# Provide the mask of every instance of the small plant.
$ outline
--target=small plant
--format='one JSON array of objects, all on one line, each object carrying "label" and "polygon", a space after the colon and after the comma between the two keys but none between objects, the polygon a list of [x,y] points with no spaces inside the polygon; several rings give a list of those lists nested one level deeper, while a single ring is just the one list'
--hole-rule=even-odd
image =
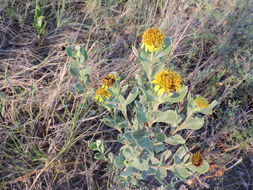
[{"label": "small plant", "polygon": [[[188,149],[185,138],[177,133],[182,130],[199,130],[204,124],[204,119],[203,115],[212,113],[212,110],[217,103],[215,100],[210,105],[204,97],[191,95],[187,87],[182,84],[181,76],[175,71],[166,68],[163,59],[169,52],[171,48],[171,38],[165,38],[165,35],[157,29],[152,28],[144,31],[142,45],[140,51],[133,47],[133,51],[141,64],[145,74],[145,76],[136,75],[136,86],[131,89],[127,96],[128,86],[120,87],[120,77],[116,73],[112,73],[105,77],[101,80],[102,84],[98,89],[94,96],[100,105],[105,107],[111,112],[102,119],[106,125],[115,129],[119,132],[117,142],[122,145],[117,155],[104,152],[105,148],[104,141],[98,140],[94,143],[90,141],[89,148],[97,152],[94,158],[109,162],[109,168],[114,168],[115,177],[113,182],[122,188],[128,188],[141,186],[140,181],[145,179],[149,176],[154,176],[160,183],[162,188],[168,188],[168,184],[165,179],[168,170],[172,171],[178,180],[185,180],[196,173],[202,174],[208,171],[209,165],[199,153],[192,154]],[[187,102],[183,100],[187,95]],[[183,103],[185,109],[181,109]]]},{"label": "small plant", "polygon": [[87,52],[85,51],[83,47],[77,46],[75,47],[67,47],[66,52],[67,52],[67,56],[71,58],[72,59],[69,64],[70,70],[70,74],[74,77],[76,77],[79,81],[79,83],[77,83],[76,88],[77,88],[79,93],[83,94],[86,90],[87,84],[89,77],[89,73],[90,69],[86,63],[86,62],[88,58]]},{"label": "small plant", "polygon": [[34,27],[37,33],[39,38],[45,34],[45,30],[46,24],[45,17],[43,15],[43,11],[41,7],[40,6],[36,0],[35,14],[34,17]]}]

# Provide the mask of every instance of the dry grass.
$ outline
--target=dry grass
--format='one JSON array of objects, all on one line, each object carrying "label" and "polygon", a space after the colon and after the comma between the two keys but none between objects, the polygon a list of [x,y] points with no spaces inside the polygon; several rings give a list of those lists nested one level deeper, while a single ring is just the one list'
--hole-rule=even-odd
[{"label": "dry grass", "polygon": [[[131,51],[131,45],[139,46],[141,34],[147,27],[154,26],[160,28],[169,36],[173,36],[173,48],[166,62],[183,75],[192,92],[206,96],[209,100],[218,99],[220,103],[214,114],[206,119],[207,123],[204,130],[189,134],[189,143],[193,148],[199,148],[210,162],[214,162],[221,168],[226,167],[224,178],[203,178],[202,181],[195,182],[193,188],[201,188],[208,185],[213,189],[250,189],[253,184],[252,152],[253,124],[253,88],[252,57],[253,53],[252,4],[248,1],[219,1],[213,0],[205,3],[195,0],[188,1],[134,0],[123,1],[119,0],[55,1],[41,0],[47,22],[46,34],[39,41],[32,24],[35,2],[16,0],[11,1],[3,0],[0,4],[0,131],[0,185],[2,189],[52,190],[77,189],[113,189],[108,182],[112,174],[105,170],[105,163],[96,162],[92,157],[92,152],[88,150],[86,142],[92,138],[115,139],[116,135],[114,131],[103,125],[99,120],[105,112],[93,102],[86,104],[82,103],[82,95],[78,94],[74,87],[76,81],[70,77],[68,70],[68,59],[65,53],[66,45],[80,45],[85,47],[89,55],[88,64],[92,66],[92,79],[90,85],[91,92],[96,88],[101,77],[112,71],[117,71],[124,78],[123,83],[129,83],[134,74],[139,72],[139,67]],[[112,146],[112,151],[118,148]]]}]

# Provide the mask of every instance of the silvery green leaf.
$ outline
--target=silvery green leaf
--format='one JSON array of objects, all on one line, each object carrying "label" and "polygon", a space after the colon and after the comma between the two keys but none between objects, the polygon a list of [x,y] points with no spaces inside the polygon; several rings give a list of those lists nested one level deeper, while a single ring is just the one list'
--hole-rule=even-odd
[{"label": "silvery green leaf", "polygon": [[188,167],[191,171],[196,172],[202,174],[206,173],[208,171],[209,167],[209,163],[208,162],[204,160],[202,165],[198,167],[197,167],[193,165],[188,166]]},{"label": "silvery green leaf", "polygon": [[197,130],[201,128],[203,126],[204,122],[204,118],[195,118],[191,117],[186,120],[184,122],[180,128],[177,128],[177,130],[188,129]]},{"label": "silvery green leaf", "polygon": [[171,124],[176,122],[178,117],[177,113],[175,111],[171,110],[166,110],[168,111],[155,111],[152,113],[152,117],[154,117],[156,122],[163,122]]},{"label": "silvery green leaf", "polygon": [[95,150],[97,150],[97,146],[96,145],[93,141],[89,141],[88,144],[88,148],[94,151]]},{"label": "silvery green leaf", "polygon": [[110,152],[108,155],[108,157],[111,163],[113,163],[114,157],[113,153]]},{"label": "silvery green leaf", "polygon": [[183,100],[185,97],[188,91],[188,87],[187,86],[183,86],[181,91],[180,92],[176,92],[174,93],[170,96],[166,97],[163,99],[163,103],[175,103],[183,101]]},{"label": "silvery green leaf", "polygon": [[72,47],[67,47],[66,49],[66,53],[68,57],[73,57],[72,54]]},{"label": "silvery green leaf", "polygon": [[71,67],[70,68],[70,74],[74,77],[80,77],[80,74],[77,68]]},{"label": "silvery green leaf", "polygon": [[158,153],[159,153],[165,150],[167,148],[161,143],[157,144],[155,144],[154,147],[155,152]]},{"label": "silvery green leaf", "polygon": [[105,105],[112,109],[119,109],[118,104],[117,103],[109,102],[104,102]]},{"label": "silvery green leaf", "polygon": [[174,174],[181,179],[183,179],[183,180],[189,177],[190,175],[191,177],[191,173],[187,170],[187,168],[181,165],[176,165],[169,170],[173,171]]},{"label": "silvery green leaf", "polygon": [[125,102],[125,105],[127,105],[133,102],[138,95],[138,88],[134,87],[130,92]]},{"label": "silvery green leaf", "polygon": [[106,160],[105,156],[103,156],[105,155],[99,152],[96,152],[94,156],[95,159],[98,160],[102,160],[102,161]]},{"label": "silvery green leaf", "polygon": [[141,171],[147,171],[149,168],[148,161],[143,159],[136,158],[135,157],[131,163],[131,167],[132,166]]},{"label": "silvery green leaf", "polygon": [[155,173],[155,178],[161,183],[163,183],[163,179],[167,176],[167,170],[164,168],[158,168],[156,174]]},{"label": "silvery green leaf", "polygon": [[118,95],[120,96],[118,97],[120,105],[125,105],[125,99],[122,95]]},{"label": "silvery green leaf", "polygon": [[145,137],[142,138],[137,140],[136,141],[138,145],[139,145],[151,153],[155,152],[154,151],[154,146],[151,140]]},{"label": "silvery green leaf", "polygon": [[193,99],[190,93],[188,93],[187,100],[187,115],[191,115],[194,111],[195,107],[194,102],[194,97]]},{"label": "silvery green leaf", "polygon": [[164,142],[166,138],[165,134],[160,132],[155,134],[155,139],[159,142]]},{"label": "silvery green leaf", "polygon": [[177,134],[172,136],[171,136],[167,138],[165,142],[169,144],[174,145],[185,144],[185,141],[181,135]]},{"label": "silvery green leaf", "polygon": [[172,152],[169,150],[164,151],[161,155],[161,161],[164,162],[171,156]]},{"label": "silvery green leaf", "polygon": [[150,158],[149,158],[152,164],[153,165],[154,165],[158,166],[160,163],[160,161],[156,158],[154,156],[150,156]]},{"label": "silvery green leaf", "polygon": [[147,118],[144,112],[140,110],[137,110],[137,111],[136,115],[137,113],[136,117],[137,115],[137,120],[139,124],[141,124],[147,122]]},{"label": "silvery green leaf", "polygon": [[174,160],[175,164],[180,164],[181,163],[183,158],[188,154],[188,148],[186,146],[182,146],[180,147],[179,147],[174,155]]},{"label": "silvery green leaf", "polygon": [[123,168],[125,166],[124,163],[124,159],[122,157],[118,156],[116,156],[114,160],[114,166],[116,166],[118,168]]},{"label": "silvery green leaf", "polygon": [[116,126],[115,122],[110,118],[109,117],[105,117],[102,119],[100,120],[104,122],[104,124],[105,124],[110,127],[115,128]]},{"label": "silvery green leaf", "polygon": [[128,142],[130,145],[130,146],[135,147],[137,145],[134,139],[131,134],[131,132],[126,132],[123,136]]},{"label": "silvery green leaf", "polygon": [[144,95],[146,103],[147,102],[153,102],[155,100],[155,96],[154,96],[148,92],[148,91],[143,88],[140,88],[142,91]]},{"label": "silvery green leaf", "polygon": [[137,139],[141,139],[139,138],[146,137],[148,134],[144,131],[140,130],[136,130],[138,131],[135,131],[132,133],[132,137],[136,140]]},{"label": "silvery green leaf", "polygon": [[118,128],[127,128],[128,126],[128,122],[127,121],[123,121],[116,124],[120,127]]},{"label": "silvery green leaf", "polygon": [[137,172],[137,171],[134,167],[130,166],[126,168],[122,171],[121,176],[127,177],[132,175],[133,174]]},{"label": "silvery green leaf", "polygon": [[128,88],[128,85],[125,85],[121,91],[122,94],[124,94]]}]

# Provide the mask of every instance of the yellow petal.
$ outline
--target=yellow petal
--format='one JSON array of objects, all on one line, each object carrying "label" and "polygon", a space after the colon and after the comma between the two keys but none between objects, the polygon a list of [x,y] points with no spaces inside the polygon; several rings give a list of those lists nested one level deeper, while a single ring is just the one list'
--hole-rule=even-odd
[{"label": "yellow petal", "polygon": [[155,91],[158,91],[160,88],[159,84],[158,86],[157,84],[154,88]]},{"label": "yellow petal", "polygon": [[154,80],[150,83],[152,84],[156,84],[159,83],[155,80]]},{"label": "yellow petal", "polygon": [[164,93],[166,91],[164,90],[166,89],[162,88],[158,91],[158,95],[160,95]]}]

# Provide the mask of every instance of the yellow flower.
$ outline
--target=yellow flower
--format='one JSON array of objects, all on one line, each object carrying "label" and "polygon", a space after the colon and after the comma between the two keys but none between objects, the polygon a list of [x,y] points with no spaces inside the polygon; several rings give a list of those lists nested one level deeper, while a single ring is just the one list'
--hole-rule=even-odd
[{"label": "yellow flower", "polygon": [[143,45],[145,46],[146,51],[152,52],[157,50],[161,48],[162,48],[164,38],[165,38],[164,34],[162,32],[155,28],[149,28],[143,33],[142,38]]},{"label": "yellow flower", "polygon": [[192,165],[196,166],[197,167],[201,166],[203,163],[203,159],[201,155],[202,154],[196,153],[192,155],[191,161]]},{"label": "yellow flower", "polygon": [[104,101],[103,97],[106,99],[108,99],[111,95],[106,88],[102,86],[103,87],[99,87],[95,94],[95,99],[100,102],[103,102]]},{"label": "yellow flower", "polygon": [[199,108],[204,109],[208,107],[209,105],[209,104],[206,98],[199,96],[197,97],[196,97],[195,101],[195,105]]},{"label": "yellow flower", "polygon": [[114,74],[110,74],[106,76],[101,80],[101,81],[103,85],[103,86],[107,87],[111,87],[115,82],[116,80],[116,76]]},{"label": "yellow flower", "polygon": [[158,92],[159,95],[164,93],[165,92],[169,93],[172,92],[179,92],[177,91],[181,90],[181,80],[182,82],[180,75],[175,72],[176,71],[171,71],[167,69],[164,70],[160,72],[155,75],[155,79],[150,83],[155,84],[154,90]]}]

